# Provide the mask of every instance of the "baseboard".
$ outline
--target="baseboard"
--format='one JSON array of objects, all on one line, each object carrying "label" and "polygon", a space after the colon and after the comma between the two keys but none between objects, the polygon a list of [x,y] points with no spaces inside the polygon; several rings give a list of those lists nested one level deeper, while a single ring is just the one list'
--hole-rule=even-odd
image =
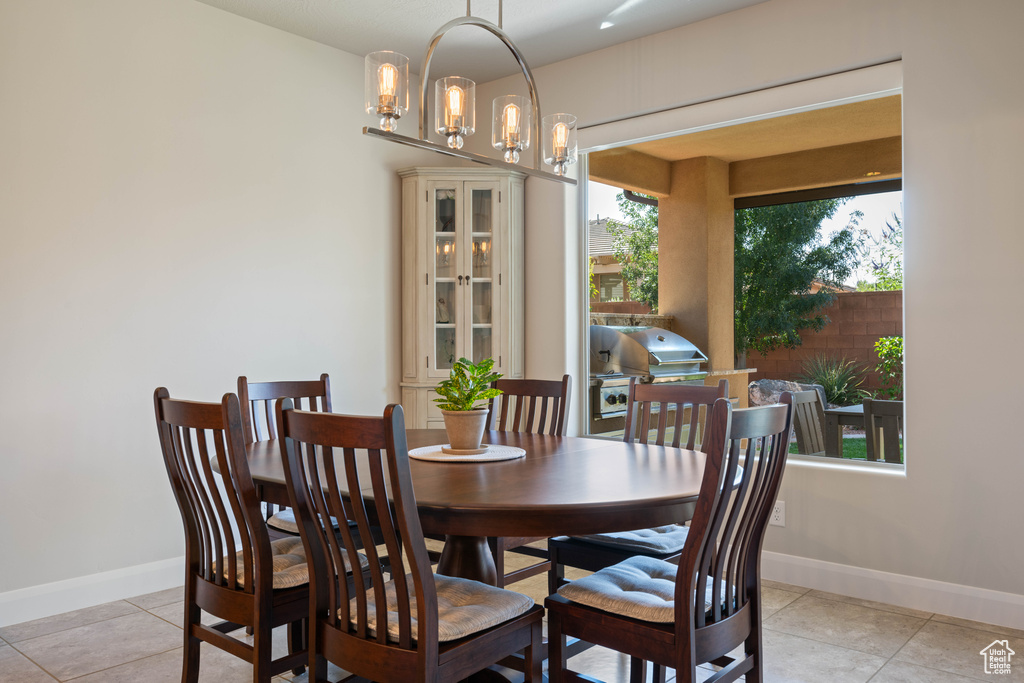
[{"label": "baseboard", "polygon": [[122,599],[129,598],[182,585],[184,574],[184,557],[179,557],[16,590],[0,594],[0,627],[55,615]]},{"label": "baseboard", "polygon": [[1015,594],[834,563],[807,558],[764,551],[762,555],[762,578],[888,604],[1024,630],[1024,595]]}]

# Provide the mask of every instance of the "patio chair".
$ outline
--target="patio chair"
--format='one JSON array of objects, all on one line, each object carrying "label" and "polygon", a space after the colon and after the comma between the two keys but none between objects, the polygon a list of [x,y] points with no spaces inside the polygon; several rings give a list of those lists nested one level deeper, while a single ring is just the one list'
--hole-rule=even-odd
[{"label": "patio chair", "polygon": [[805,455],[825,455],[824,424],[824,410],[819,392],[813,389],[804,391],[793,392],[793,426],[797,442],[798,452]]},{"label": "patio chair", "polygon": [[877,400],[866,398],[863,402],[864,420],[866,444],[866,460],[877,461],[881,457],[888,463],[902,463],[901,441],[903,430],[904,401]]}]

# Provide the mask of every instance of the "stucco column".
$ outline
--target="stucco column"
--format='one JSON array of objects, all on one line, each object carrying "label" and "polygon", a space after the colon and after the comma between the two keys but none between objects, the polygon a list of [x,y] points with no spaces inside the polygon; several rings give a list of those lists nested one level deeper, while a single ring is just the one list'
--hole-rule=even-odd
[{"label": "stucco column", "polygon": [[676,318],[675,330],[695,344],[709,356],[710,370],[728,370],[734,368],[734,228],[733,201],[729,195],[729,167],[727,162],[709,156],[673,162],[671,169],[671,194],[659,201],[659,313]]}]

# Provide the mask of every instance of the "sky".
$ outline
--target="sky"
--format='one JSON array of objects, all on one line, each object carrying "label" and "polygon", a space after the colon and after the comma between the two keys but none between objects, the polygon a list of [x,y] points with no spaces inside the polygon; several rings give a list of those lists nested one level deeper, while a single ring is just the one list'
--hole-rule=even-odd
[{"label": "sky", "polygon": [[[858,227],[868,230],[872,237],[878,238],[887,221],[891,222],[894,213],[902,219],[902,192],[898,191],[850,198],[847,202],[840,206],[833,218],[821,223],[824,234],[828,235],[847,226],[851,212],[859,210],[865,213]],[[588,182],[588,219],[603,218],[624,219],[617,205],[616,196],[622,190],[602,183]],[[859,279],[868,279],[866,268],[861,268],[845,282],[853,287]]]}]

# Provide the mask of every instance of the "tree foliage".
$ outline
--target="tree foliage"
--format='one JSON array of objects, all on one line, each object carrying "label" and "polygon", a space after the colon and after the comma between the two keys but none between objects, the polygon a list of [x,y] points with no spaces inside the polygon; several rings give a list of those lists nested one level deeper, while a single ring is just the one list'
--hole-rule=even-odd
[{"label": "tree foliage", "polygon": [[654,313],[658,308],[658,210],[656,206],[650,206],[626,199],[622,192],[617,197],[619,208],[626,219],[625,223],[609,221],[606,228],[614,237],[613,246],[615,259],[622,265],[621,275],[629,290],[629,299],[647,304]]},{"label": "tree foliage", "polygon": [[891,291],[903,289],[903,229],[900,217],[894,213],[892,221],[887,221],[879,238],[872,238],[870,244],[866,239],[860,248],[862,258],[869,259],[874,282],[858,281],[857,287],[858,291]]},{"label": "tree foliage", "polygon": [[880,337],[875,344],[875,349],[880,361],[876,368],[881,376],[882,387],[878,393],[881,398],[891,400],[901,400],[903,396],[903,360],[904,356],[902,336]]},{"label": "tree foliage", "polygon": [[[744,368],[748,349],[755,349],[763,354],[780,347],[794,348],[802,343],[800,330],[820,330],[829,322],[822,310],[834,300],[834,293],[858,264],[858,237],[854,229],[861,212],[851,213],[851,224],[826,240],[818,233],[821,222],[832,217],[845,199],[827,199],[800,203],[743,209],[735,212],[735,349],[739,366]],[[815,279],[825,285],[817,292],[811,292]]]}]

